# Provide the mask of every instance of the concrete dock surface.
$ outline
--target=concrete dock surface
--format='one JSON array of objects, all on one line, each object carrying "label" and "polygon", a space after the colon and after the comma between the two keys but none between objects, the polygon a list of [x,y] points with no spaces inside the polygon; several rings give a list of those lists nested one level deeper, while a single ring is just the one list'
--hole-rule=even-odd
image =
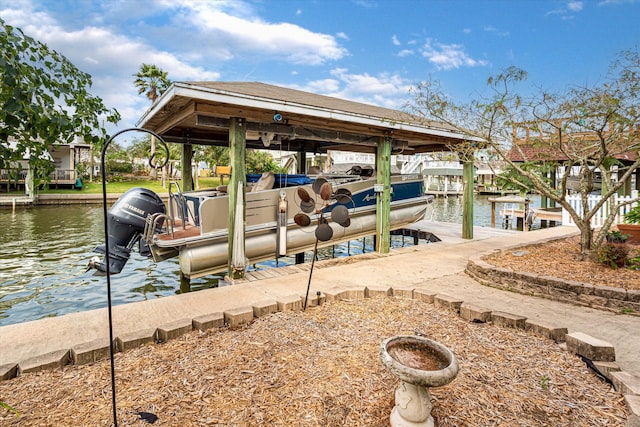
[{"label": "concrete dock surface", "polygon": [[[624,371],[640,378],[640,317],[609,312],[501,290],[481,285],[464,273],[468,258],[499,249],[576,234],[577,228],[563,226],[523,233],[504,230],[475,227],[473,241],[460,238],[462,225],[421,220],[415,227],[432,233],[441,238],[441,242],[395,249],[388,255],[365,254],[359,262],[358,257],[342,258],[329,263],[317,262],[312,276],[310,296],[318,291],[335,293],[341,289],[347,290],[362,289],[374,285],[414,289],[443,294],[496,311],[503,311],[567,327],[569,333],[581,332],[610,343],[615,347],[616,361]],[[117,306],[113,307],[114,337],[143,330],[152,330],[168,323],[248,306],[263,301],[274,301],[305,295],[310,271],[288,267],[288,274],[251,281],[245,281],[228,286]],[[17,364],[23,361],[97,340],[109,340],[108,313],[106,308],[0,327],[0,367]]]}]

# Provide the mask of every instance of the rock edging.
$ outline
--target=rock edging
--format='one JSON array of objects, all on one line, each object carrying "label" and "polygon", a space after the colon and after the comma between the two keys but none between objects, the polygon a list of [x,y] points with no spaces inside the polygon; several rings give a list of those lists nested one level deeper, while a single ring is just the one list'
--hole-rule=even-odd
[{"label": "rock edging", "polygon": [[[497,267],[484,260],[488,253],[468,258],[465,273],[483,285],[528,295],[550,299],[598,309],[640,316],[640,290],[628,290],[620,288],[603,286],[597,286],[587,283],[562,279],[546,275],[540,275],[532,273],[515,271],[507,268]],[[513,248],[503,250],[513,250]]]},{"label": "rock edging", "polygon": [[[605,377],[622,394],[630,414],[626,426],[635,427],[640,420],[640,378],[621,370],[615,362],[615,348],[609,343],[579,332],[568,334],[567,327],[531,320],[517,314],[496,311],[450,296],[433,292],[416,287],[375,286],[329,289],[309,297],[306,307],[318,307],[327,301],[344,300],[354,300],[376,297],[391,297],[413,299],[437,306],[444,310],[454,311],[465,320],[474,323],[490,322],[500,327],[526,330],[541,337],[552,340],[567,350],[577,355],[597,369],[596,373]],[[117,337],[113,345],[117,352],[144,345],[162,342],[196,331],[203,331],[214,328],[234,328],[250,323],[256,318],[273,314],[279,311],[299,311],[303,309],[304,296],[294,294],[278,300],[267,300],[191,319],[184,319],[168,323],[157,328]],[[13,364],[0,366],[0,380],[9,380],[23,373],[64,367],[66,365],[91,363],[108,357],[109,342],[95,341],[66,350],[61,350]]]}]

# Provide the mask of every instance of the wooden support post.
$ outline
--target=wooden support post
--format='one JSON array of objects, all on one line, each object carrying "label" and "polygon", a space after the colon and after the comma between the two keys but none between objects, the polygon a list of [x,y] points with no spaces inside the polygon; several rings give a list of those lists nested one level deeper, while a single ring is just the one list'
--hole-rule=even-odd
[{"label": "wooden support post", "polygon": [[[607,180],[605,179],[605,175],[611,179],[611,168],[612,164],[615,159],[607,158],[601,163],[600,168],[602,177],[601,182],[601,196],[607,193],[609,189],[607,184]],[[611,206],[611,199],[608,199],[602,207],[602,213],[604,218],[608,217],[610,212]]]},{"label": "wooden support post", "polygon": [[[548,208],[549,201],[547,197],[545,195],[541,195],[540,208],[544,209]],[[547,228],[547,221],[545,220],[541,220],[541,228]],[[547,172],[547,177],[549,177],[549,175]],[[525,213],[525,217],[526,219],[526,215]]]},{"label": "wooden support post", "polygon": [[306,166],[306,151],[300,151],[296,153],[297,167],[297,173],[301,174],[305,174],[307,169]]},{"label": "wooden support post", "polygon": [[[306,151],[302,150],[297,152],[296,156],[297,164],[297,173],[302,174],[306,174]],[[305,260],[304,252],[295,254],[295,264],[304,264]]]},{"label": "wooden support post", "polygon": [[629,175],[629,177],[625,180],[624,187],[624,196],[630,196],[632,191],[632,183],[631,176],[633,175]]},{"label": "wooden support post", "polygon": [[[552,188],[555,189],[557,188],[557,173],[555,169],[550,172],[550,179],[552,183]],[[553,208],[554,206],[555,208],[556,204],[555,200],[550,200],[549,207]]]},{"label": "wooden support post", "polygon": [[496,203],[495,201],[491,201],[491,215],[490,224],[491,228],[495,228],[495,224],[496,208]]},{"label": "wooden support post", "polygon": [[[229,130],[229,150],[231,173],[228,186],[229,202],[229,209],[228,260],[228,274],[231,279],[239,279],[244,278],[245,274],[244,270],[240,271],[234,269],[231,262],[233,255],[234,245],[239,244],[244,245],[244,240],[241,242],[234,242],[234,230],[238,227],[244,228],[244,223],[246,216],[246,211],[241,223],[236,224],[236,205],[238,198],[238,184],[241,180],[244,184],[242,190],[245,194],[246,184],[246,169],[245,165],[246,153],[246,121],[242,118],[231,118]],[[243,193],[242,199],[244,202],[243,211],[245,211],[246,205],[246,197]]]},{"label": "wooden support post", "polygon": [[180,293],[187,293],[191,291],[190,283],[190,279],[186,277],[181,273],[180,274]]},{"label": "wooden support post", "polygon": [[473,160],[465,160],[463,166],[463,211],[462,234],[462,239],[473,239],[473,207],[474,169]]},{"label": "wooden support post", "polygon": [[182,175],[181,179],[182,183],[182,191],[189,191],[193,190],[193,179],[192,168],[193,148],[191,143],[187,142],[182,145],[181,168]]},{"label": "wooden support post", "polygon": [[377,183],[376,187],[380,188],[382,191],[376,192],[376,238],[375,248],[380,253],[389,253],[390,249],[390,213],[391,191],[390,165],[391,161],[391,138],[381,137],[377,141],[376,158],[376,165]]}]

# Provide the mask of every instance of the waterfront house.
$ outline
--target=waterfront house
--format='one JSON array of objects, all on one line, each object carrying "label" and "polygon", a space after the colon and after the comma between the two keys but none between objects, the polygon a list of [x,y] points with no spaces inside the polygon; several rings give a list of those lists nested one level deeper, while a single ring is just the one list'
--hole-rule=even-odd
[{"label": "waterfront house", "polygon": [[[49,185],[57,187],[72,187],[76,185],[76,181],[80,177],[78,173],[78,166],[82,163],[89,162],[90,156],[91,145],[77,142],[69,144],[56,144],[50,147],[46,156],[56,167],[49,177]],[[11,189],[24,189],[30,175],[29,160],[30,156],[28,151],[22,160],[15,162],[12,168],[4,169],[0,170],[0,189],[4,190]],[[15,141],[9,141],[10,145],[14,145]]]}]

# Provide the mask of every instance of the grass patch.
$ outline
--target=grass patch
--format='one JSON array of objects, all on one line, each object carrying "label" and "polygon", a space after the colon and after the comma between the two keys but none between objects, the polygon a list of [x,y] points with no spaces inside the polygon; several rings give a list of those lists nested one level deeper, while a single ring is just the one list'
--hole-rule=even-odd
[{"label": "grass patch", "polygon": [[[108,193],[118,194],[123,193],[132,188],[139,187],[146,188],[160,194],[169,192],[167,188],[162,187],[160,179],[153,179],[132,177],[118,181],[108,181],[106,187]],[[84,182],[81,190],[69,188],[45,188],[38,191],[39,194],[102,194],[102,184],[99,180],[93,182]],[[219,177],[201,177],[199,180],[199,189],[203,189],[214,188],[221,184]],[[23,195],[25,191],[21,190],[2,194],[15,195]]]}]

